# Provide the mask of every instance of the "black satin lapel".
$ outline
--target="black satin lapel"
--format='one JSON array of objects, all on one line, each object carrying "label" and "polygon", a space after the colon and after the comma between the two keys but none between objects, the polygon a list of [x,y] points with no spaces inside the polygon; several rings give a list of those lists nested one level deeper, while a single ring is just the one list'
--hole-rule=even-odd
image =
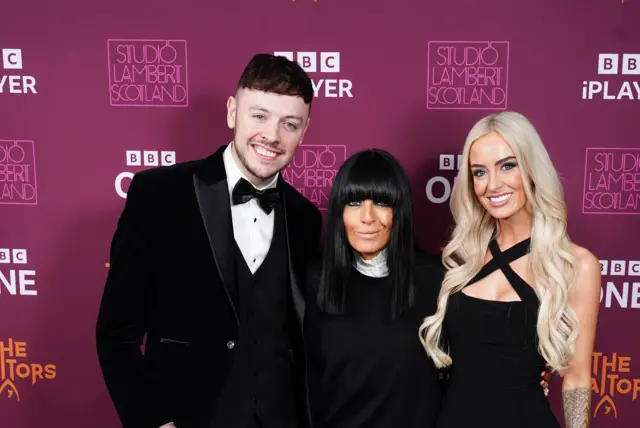
[{"label": "black satin lapel", "polygon": [[299,258],[295,256],[298,252],[296,247],[295,238],[295,227],[292,226],[295,220],[294,213],[290,212],[290,208],[286,199],[286,192],[282,192],[284,211],[285,228],[287,245],[287,249],[289,272],[290,283],[294,305],[298,319],[302,326],[306,308],[306,299],[301,287],[300,278],[297,271],[300,266]]},{"label": "black satin lapel", "polygon": [[216,265],[229,299],[233,306],[237,321],[238,317],[235,305],[237,293],[235,285],[234,253],[233,248],[233,230],[228,189],[226,180],[222,180],[209,186],[194,173],[193,178],[196,196]]}]

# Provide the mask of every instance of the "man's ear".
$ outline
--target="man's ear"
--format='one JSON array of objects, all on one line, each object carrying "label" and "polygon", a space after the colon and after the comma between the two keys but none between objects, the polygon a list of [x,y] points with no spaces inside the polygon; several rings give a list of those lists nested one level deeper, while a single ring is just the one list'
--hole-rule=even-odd
[{"label": "man's ear", "polygon": [[301,137],[298,143],[300,145],[302,144],[304,136],[307,130],[310,123],[311,118],[309,117],[308,117],[304,126],[303,132]]},{"label": "man's ear", "polygon": [[237,102],[235,97],[234,96],[230,96],[227,101],[226,105],[227,109],[227,123],[229,128],[231,129],[235,128],[237,109]]}]

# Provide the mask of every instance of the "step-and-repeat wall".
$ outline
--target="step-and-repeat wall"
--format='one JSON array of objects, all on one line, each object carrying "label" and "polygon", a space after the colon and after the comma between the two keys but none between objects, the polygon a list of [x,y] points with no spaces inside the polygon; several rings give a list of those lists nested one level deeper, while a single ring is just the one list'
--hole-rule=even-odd
[{"label": "step-and-repeat wall", "polygon": [[[419,238],[425,248],[436,251],[445,240],[450,220],[448,202],[462,144],[471,126],[484,115],[508,109],[526,114],[538,129],[565,184],[571,239],[593,251],[601,261],[602,285],[599,331],[593,362],[593,425],[598,428],[630,428],[638,426],[640,379],[640,248],[640,142],[638,128],[640,108],[640,0],[445,1],[377,0],[114,1],[27,1],[4,3],[0,9],[0,332],[0,426],[8,428],[111,428],[119,425],[100,373],[95,350],[94,331],[98,306],[108,268],[109,244],[133,174],[145,169],[205,157],[232,138],[225,119],[225,103],[246,63],[255,52],[278,52],[300,62],[313,79],[316,95],[310,129],[285,178],[321,208],[325,208],[333,177],[346,156],[362,148],[382,147],[397,155],[410,176],[416,201]],[[560,378],[555,378],[550,398],[560,416]]]}]

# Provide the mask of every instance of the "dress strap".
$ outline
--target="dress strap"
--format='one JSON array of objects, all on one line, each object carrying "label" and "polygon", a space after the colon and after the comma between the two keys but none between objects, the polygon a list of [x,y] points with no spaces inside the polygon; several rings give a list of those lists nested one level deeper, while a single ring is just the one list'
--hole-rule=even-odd
[{"label": "dress strap", "polygon": [[506,263],[510,263],[528,254],[530,250],[530,245],[531,237],[519,242],[505,251],[500,250],[496,239],[494,237],[489,244],[489,248],[494,258],[502,257]]},{"label": "dress strap", "polygon": [[531,238],[527,238],[504,251],[500,249],[496,239],[494,237],[489,243],[489,249],[492,255],[492,259],[484,265],[480,271],[468,285],[480,280],[499,269],[501,270],[520,298],[523,302],[534,303],[538,304],[538,299],[533,288],[526,283],[511,267],[510,263],[528,254],[530,250],[530,244]]}]

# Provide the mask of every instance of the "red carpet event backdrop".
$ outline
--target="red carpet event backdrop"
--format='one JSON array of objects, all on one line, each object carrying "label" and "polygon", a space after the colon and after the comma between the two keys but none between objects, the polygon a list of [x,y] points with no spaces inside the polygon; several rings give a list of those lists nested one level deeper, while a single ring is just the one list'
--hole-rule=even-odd
[{"label": "red carpet event backdrop", "polygon": [[[526,114],[538,129],[564,182],[571,239],[593,251],[601,261],[602,286],[599,328],[592,366],[594,428],[633,428],[640,418],[640,247],[640,140],[638,130],[640,107],[640,0],[441,1],[365,0],[110,1],[104,2],[24,0],[4,3],[0,15],[0,364],[0,425],[4,428],[108,428],[120,426],[99,371],[94,342],[96,314],[108,268],[109,245],[133,175],[142,170],[206,156],[232,138],[225,119],[225,104],[248,60],[257,52],[278,53],[299,62],[312,77],[316,94],[309,131],[285,178],[324,210],[335,173],[347,156],[363,148],[384,147],[400,159],[410,176],[416,202],[419,239],[425,248],[435,251],[445,242],[450,221],[449,198],[466,132],[484,115],[509,109]],[[561,418],[560,378],[554,378],[550,400]]]}]

